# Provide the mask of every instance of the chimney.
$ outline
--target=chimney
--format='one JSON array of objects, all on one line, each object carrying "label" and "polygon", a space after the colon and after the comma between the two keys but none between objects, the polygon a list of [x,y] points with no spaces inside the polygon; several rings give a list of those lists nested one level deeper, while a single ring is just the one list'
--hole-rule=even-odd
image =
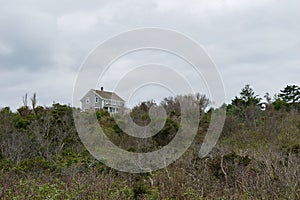
[{"label": "chimney", "polygon": [[103,91],[103,87],[101,87],[101,91]]}]

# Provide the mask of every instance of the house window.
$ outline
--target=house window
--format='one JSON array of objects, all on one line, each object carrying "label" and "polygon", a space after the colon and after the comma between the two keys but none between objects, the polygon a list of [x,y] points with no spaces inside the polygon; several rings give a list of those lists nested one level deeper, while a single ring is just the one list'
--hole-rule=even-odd
[{"label": "house window", "polygon": [[95,102],[98,103],[99,102],[99,98],[97,97],[95,97]]},{"label": "house window", "polygon": [[86,97],[86,104],[89,104],[90,100],[89,97]]}]

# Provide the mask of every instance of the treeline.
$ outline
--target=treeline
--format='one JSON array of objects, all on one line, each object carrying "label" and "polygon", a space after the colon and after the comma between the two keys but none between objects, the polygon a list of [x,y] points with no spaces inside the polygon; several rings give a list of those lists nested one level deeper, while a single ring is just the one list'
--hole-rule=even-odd
[{"label": "treeline", "polygon": [[56,103],[50,107],[38,106],[36,94],[30,98],[31,106],[28,106],[26,94],[23,99],[23,106],[13,113],[9,107],[0,108],[0,199],[7,199],[153,199],[209,199],[213,198],[232,199],[300,199],[300,87],[295,85],[288,85],[272,98],[267,92],[263,98],[258,96],[250,86],[246,85],[230,104],[222,106],[227,110],[226,120],[221,136],[217,145],[206,158],[198,158],[198,152],[209,125],[211,114],[217,110],[209,107],[210,102],[205,96],[198,94],[193,96],[189,95],[166,98],[158,104],[153,101],[142,102],[131,110],[130,115],[136,124],[143,125],[150,124],[149,110],[151,106],[162,106],[166,110],[167,118],[164,126],[154,137],[147,139],[137,139],[129,136],[122,131],[114,119],[108,112],[101,110],[94,113],[86,113],[86,117],[96,116],[106,135],[119,147],[131,152],[145,152],[152,151],[168,144],[176,134],[180,126],[181,118],[180,101],[185,100],[192,101],[198,105],[201,119],[196,137],[191,147],[180,159],[166,168],[155,172],[144,174],[134,174],[122,173],[109,168],[99,162],[92,157],[82,144],[75,127],[72,113],[81,110]]}]

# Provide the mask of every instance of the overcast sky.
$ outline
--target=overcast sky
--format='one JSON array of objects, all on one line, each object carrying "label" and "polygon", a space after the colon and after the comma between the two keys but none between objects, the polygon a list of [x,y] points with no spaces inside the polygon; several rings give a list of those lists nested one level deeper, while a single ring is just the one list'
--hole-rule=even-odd
[{"label": "overcast sky", "polygon": [[[38,104],[48,106],[54,102],[67,103],[72,103],[72,93],[75,80],[81,64],[87,56],[98,44],[114,35],[134,28],[147,27],[158,27],[176,30],[192,38],[204,47],[217,66],[223,79],[227,102],[236,96],[245,84],[250,84],[259,95],[263,96],[265,92],[277,93],[288,84],[300,84],[300,0],[251,0],[247,1],[233,0],[194,0],[190,1],[174,0],[155,0],[151,1],[131,0],[101,1],[97,0],[85,1],[74,1],[70,0],[58,1],[49,0],[7,1],[0,0],[0,107],[9,106],[14,109],[22,105],[22,97],[26,92],[30,96],[36,91],[38,99]],[[117,63],[116,68],[108,73],[104,87],[109,90],[113,89],[109,83],[118,81],[118,75],[129,66],[134,56]],[[164,58],[161,54],[160,59]]]}]

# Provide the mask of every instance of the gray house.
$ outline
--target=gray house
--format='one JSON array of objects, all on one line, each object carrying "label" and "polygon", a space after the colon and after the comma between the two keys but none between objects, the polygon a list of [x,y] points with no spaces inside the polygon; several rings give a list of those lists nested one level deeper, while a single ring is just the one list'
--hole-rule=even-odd
[{"label": "gray house", "polygon": [[93,111],[102,109],[106,110],[110,113],[116,113],[121,111],[124,107],[125,101],[119,96],[113,92],[105,91],[104,92],[103,87],[101,87],[101,90],[96,90],[92,89],[88,91],[80,101],[81,101],[83,111],[93,110]]}]

